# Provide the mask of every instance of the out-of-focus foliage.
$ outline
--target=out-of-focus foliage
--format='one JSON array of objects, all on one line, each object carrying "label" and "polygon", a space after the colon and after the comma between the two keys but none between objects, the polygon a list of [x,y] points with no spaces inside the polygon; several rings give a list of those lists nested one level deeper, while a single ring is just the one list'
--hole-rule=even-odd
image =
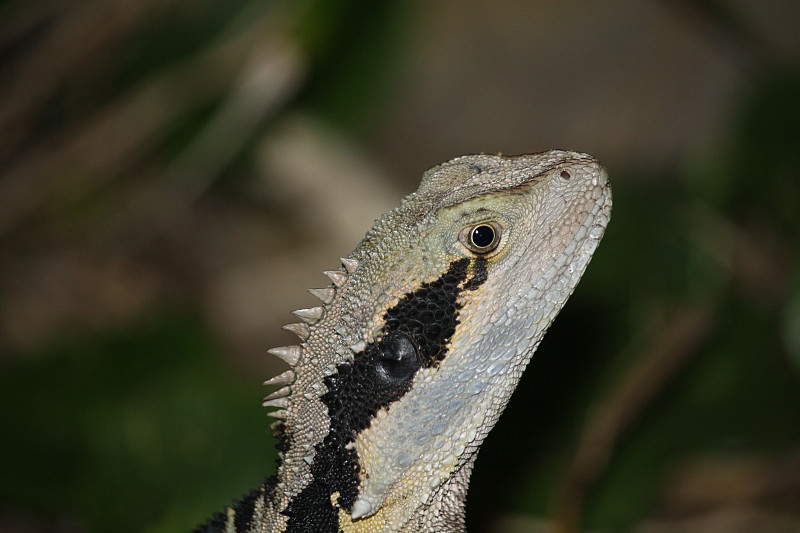
[{"label": "out-of-focus foliage", "polygon": [[21,526],[72,530],[139,531],[158,523],[166,532],[206,518],[196,509],[199,502],[212,508],[229,497],[263,481],[260,472],[271,468],[270,453],[264,453],[265,430],[248,431],[263,424],[263,414],[252,398],[260,393],[256,384],[246,383],[218,361],[218,346],[198,319],[184,309],[152,315],[145,323],[133,323],[127,331],[110,332],[74,339],[37,354],[37,359],[7,365],[0,382],[6,399],[0,408],[6,429],[1,448],[5,461],[1,485],[6,509],[19,506],[43,521]]},{"label": "out-of-focus foliage", "polygon": [[800,531],[800,153],[800,42],[794,37],[799,11],[782,3],[652,2],[427,3],[346,1],[32,2],[9,0],[0,4],[0,438],[0,531],[186,531],[270,475],[276,453],[259,400],[260,381],[282,370],[280,363],[262,356],[263,348],[287,343],[279,328],[289,310],[312,302],[302,289],[325,283],[318,272],[349,251],[374,217],[395,204],[427,167],[466,151],[539,151],[558,146],[592,152],[609,166],[616,201],[610,228],[584,280],[540,347],[505,415],[487,441],[478,460],[467,507],[470,531],[639,531]]}]

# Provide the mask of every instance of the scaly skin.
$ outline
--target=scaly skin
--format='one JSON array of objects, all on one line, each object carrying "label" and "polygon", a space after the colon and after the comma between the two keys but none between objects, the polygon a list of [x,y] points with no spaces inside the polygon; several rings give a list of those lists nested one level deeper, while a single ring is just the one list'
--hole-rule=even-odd
[{"label": "scaly skin", "polygon": [[611,194],[605,171],[587,154],[553,151],[513,157],[482,155],[460,157],[426,171],[419,189],[377,222],[337,271],[327,272],[333,283],[311,291],[323,301],[323,306],[294,312],[303,322],[286,326],[301,338],[301,345],[270,350],[290,364],[292,369],[266,383],[280,387],[263,402],[274,408],[282,458],[276,475],[224,514],[218,514],[198,531],[316,533],[463,532],[466,490],[477,451],[503,410],[541,338],[576,286],[601,238],[610,216]]}]

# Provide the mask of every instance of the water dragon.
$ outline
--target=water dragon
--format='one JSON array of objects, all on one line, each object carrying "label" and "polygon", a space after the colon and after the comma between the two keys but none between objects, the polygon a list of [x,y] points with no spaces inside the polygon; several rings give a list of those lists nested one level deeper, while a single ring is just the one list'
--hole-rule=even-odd
[{"label": "water dragon", "polygon": [[611,194],[606,171],[588,154],[555,150],[519,156],[479,155],[461,156],[426,171],[418,189],[377,221],[339,269],[326,272],[330,285],[309,291],[321,300],[321,306],[293,311],[300,321],[284,327],[299,336],[301,343],[268,350],[291,367],[265,383],[276,388],[263,402],[272,410],[280,457],[276,475],[197,529],[201,533],[292,533],[465,532],[465,501],[470,476],[479,447],[500,416],[539,342],[583,275],[610,218]]}]

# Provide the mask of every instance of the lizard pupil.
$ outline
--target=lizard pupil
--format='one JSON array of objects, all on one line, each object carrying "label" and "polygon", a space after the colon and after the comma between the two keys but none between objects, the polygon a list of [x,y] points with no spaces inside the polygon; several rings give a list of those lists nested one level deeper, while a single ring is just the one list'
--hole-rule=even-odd
[{"label": "lizard pupil", "polygon": [[496,232],[491,226],[484,224],[475,227],[471,232],[470,237],[471,242],[475,248],[482,251],[490,247],[495,242]]}]

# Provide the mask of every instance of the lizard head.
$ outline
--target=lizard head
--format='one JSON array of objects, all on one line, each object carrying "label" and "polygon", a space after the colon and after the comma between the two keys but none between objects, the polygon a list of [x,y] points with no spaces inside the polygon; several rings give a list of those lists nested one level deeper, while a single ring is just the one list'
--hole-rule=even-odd
[{"label": "lizard head", "polygon": [[579,280],[601,238],[610,216],[611,198],[606,172],[592,157],[574,152],[553,151],[514,157],[480,155],[459,157],[427,171],[418,190],[381,218],[344,262],[344,269],[330,273],[333,284],[319,293],[325,306],[296,312],[311,326],[294,326],[305,342],[297,349],[287,348],[293,364],[289,396],[271,404],[282,407],[283,461],[279,474],[286,497],[281,511],[290,524],[302,524],[303,516],[322,507],[342,531],[373,531],[403,527],[436,530],[463,525],[463,501],[476,452],[503,410],[534,350]]}]

